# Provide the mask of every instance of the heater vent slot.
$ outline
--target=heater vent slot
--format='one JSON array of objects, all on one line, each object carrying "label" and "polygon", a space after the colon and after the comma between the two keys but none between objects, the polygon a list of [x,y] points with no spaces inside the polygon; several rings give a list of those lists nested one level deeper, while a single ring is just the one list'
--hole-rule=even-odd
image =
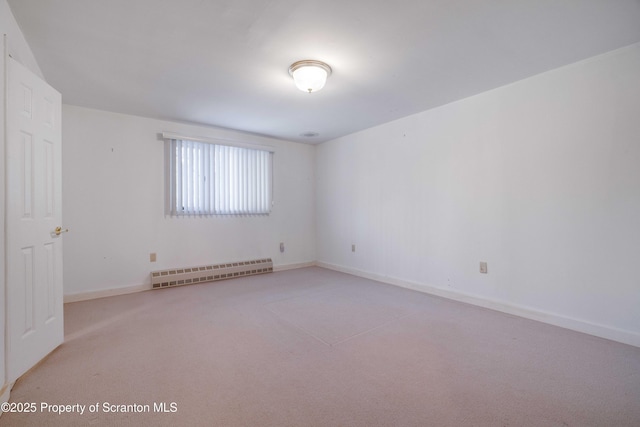
[{"label": "heater vent slot", "polygon": [[151,278],[152,288],[156,289],[228,279],[232,278],[273,272],[273,264],[271,258],[261,259],[238,262],[207,265],[195,267],[175,268],[164,270],[151,272]]}]

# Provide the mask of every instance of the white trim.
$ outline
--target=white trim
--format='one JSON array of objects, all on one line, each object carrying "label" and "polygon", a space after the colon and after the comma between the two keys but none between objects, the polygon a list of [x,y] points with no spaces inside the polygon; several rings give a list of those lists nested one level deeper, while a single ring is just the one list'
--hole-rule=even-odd
[{"label": "white trim", "polygon": [[[494,300],[458,291],[439,288],[430,285],[367,272],[360,270],[320,261],[275,265],[272,271],[276,272],[316,266],[405,288],[506,313],[575,331],[630,345],[640,348],[640,333],[610,327],[539,310],[533,308],[512,304],[502,301]],[[64,302],[68,303],[146,291],[152,289],[150,284],[133,286],[74,294],[64,296]]]},{"label": "white trim", "polygon": [[640,334],[633,331],[619,329],[578,319],[568,317],[502,301],[489,299],[483,297],[462,292],[439,288],[431,285],[370,273],[360,270],[324,262],[316,262],[317,266],[381,282],[430,294],[510,314],[591,335],[634,346],[640,347]]},{"label": "white trim", "polygon": [[274,266],[273,269],[274,272],[284,271],[302,268],[313,267],[317,265],[316,262],[313,261],[311,262],[296,263],[290,264],[285,264]]},{"label": "white trim", "polygon": [[[8,383],[3,386],[0,390],[0,404],[2,404],[8,402],[10,398],[10,393],[15,383],[16,382],[11,382],[13,383]],[[3,412],[1,410],[0,412],[0,416],[1,416]]]},{"label": "white trim", "polygon": [[[630,331],[593,323],[584,320],[576,319],[528,307],[512,304],[502,301],[494,300],[458,291],[439,288],[430,285],[367,272],[360,270],[324,262],[316,261],[274,266],[273,271],[276,272],[316,266],[405,288],[498,311],[528,319],[533,320],[633,346],[640,347],[640,334]],[[152,289],[150,284],[133,286],[74,294],[64,296],[64,303],[83,301],[112,296],[122,295],[145,291]]]},{"label": "white trim", "polygon": [[124,287],[108,289],[72,294],[64,295],[64,303],[76,302],[101,298],[113,296],[123,295],[145,291],[152,289],[151,284],[149,282],[148,284],[136,285]]},{"label": "white trim", "polygon": [[[68,303],[77,302],[113,296],[123,295],[152,290],[151,284],[142,284],[132,286],[108,289],[72,294],[64,295],[64,303]],[[302,263],[286,264],[273,267],[273,271],[283,271],[301,268],[312,267],[316,265],[315,261]]]},{"label": "white trim", "polygon": [[272,146],[263,145],[221,138],[198,136],[190,136],[169,132],[162,132],[163,139],[187,140],[229,146],[246,148],[267,151],[271,153],[275,153],[275,148]]},{"label": "white trim", "polygon": [[8,89],[8,38],[7,34],[3,34],[2,39],[2,59],[0,65],[3,68],[0,76],[0,84],[2,88],[0,91],[0,102],[2,103],[0,109],[0,235],[2,242],[0,246],[0,290],[0,306],[2,309],[2,317],[0,320],[0,329],[2,332],[2,340],[0,344],[0,350],[3,354],[0,358],[0,384],[1,390],[0,403],[8,402],[9,394],[13,383],[9,384],[4,384],[8,379],[7,371],[8,339],[8,332],[6,315],[8,306],[6,286],[6,251],[5,247],[6,241],[6,220],[5,216],[6,206],[5,173],[5,155],[7,135],[6,123],[8,100],[7,87]]}]

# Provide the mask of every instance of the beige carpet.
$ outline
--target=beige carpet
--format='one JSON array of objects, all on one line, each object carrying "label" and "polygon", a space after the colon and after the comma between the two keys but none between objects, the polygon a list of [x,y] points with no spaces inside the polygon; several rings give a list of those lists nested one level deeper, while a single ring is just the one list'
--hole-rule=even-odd
[{"label": "beige carpet", "polygon": [[[65,305],[66,341],[42,363],[19,380],[12,391],[11,402],[37,403],[37,414],[6,413],[0,419],[1,426],[70,426],[75,425],[174,426],[640,426],[640,349],[559,328],[319,268],[308,268],[221,282],[147,292]],[[84,414],[41,413],[41,404],[85,405]],[[105,406],[136,404],[148,412],[106,413]],[[154,404],[166,403],[166,412],[154,412]],[[97,405],[98,410],[90,414],[88,405]]]}]

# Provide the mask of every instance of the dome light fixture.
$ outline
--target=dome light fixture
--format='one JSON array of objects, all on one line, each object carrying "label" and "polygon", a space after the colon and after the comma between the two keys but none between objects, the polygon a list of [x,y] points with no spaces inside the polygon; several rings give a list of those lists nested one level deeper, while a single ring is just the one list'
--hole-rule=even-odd
[{"label": "dome light fixture", "polygon": [[296,87],[302,91],[310,93],[318,91],[323,88],[329,75],[331,74],[332,70],[330,66],[323,62],[315,60],[302,60],[294,63],[289,67],[289,73],[294,80]]}]

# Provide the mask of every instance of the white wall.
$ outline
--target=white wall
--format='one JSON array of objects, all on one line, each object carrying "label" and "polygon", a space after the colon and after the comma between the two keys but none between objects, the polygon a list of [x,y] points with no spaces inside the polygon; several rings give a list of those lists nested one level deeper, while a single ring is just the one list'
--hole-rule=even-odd
[{"label": "white wall", "polygon": [[[230,131],[118,114],[63,105],[63,199],[64,225],[72,231],[65,236],[64,272],[65,276],[65,295],[82,294],[95,291],[148,284],[151,270],[266,257],[272,257],[275,267],[315,261],[315,147]],[[165,217],[164,144],[157,135],[165,130],[194,136],[216,137],[273,146],[275,150],[274,161],[274,205],[272,213],[265,217],[222,217],[181,219]],[[150,252],[157,253],[157,263],[149,263]],[[279,253],[279,242],[285,242],[285,254]]]},{"label": "white wall", "polygon": [[[630,343],[640,345],[640,275],[637,268],[640,254],[640,45],[635,45],[530,78],[495,90],[319,145],[317,153],[317,258],[324,265],[492,307]],[[489,275],[479,274],[479,261],[488,261]]]},{"label": "white wall", "polygon": [[[4,170],[5,132],[5,115],[4,111],[5,89],[5,52],[4,41],[0,39],[0,158],[0,236],[3,243],[0,247],[0,290],[0,307],[2,307],[2,315],[0,315],[0,328],[2,335],[0,342],[0,403],[8,398],[8,389],[5,384],[5,308],[5,284],[4,280],[5,262],[4,244],[5,238],[4,230],[5,216]],[[9,55],[20,62],[37,75],[43,76],[31,50],[24,37],[6,1],[0,0],[0,38],[5,34],[7,39],[6,46]]]},{"label": "white wall", "polygon": [[6,0],[0,0],[0,35],[6,34],[8,38],[8,47],[9,55],[22,64],[34,73],[44,79],[43,74],[16,20]]}]

